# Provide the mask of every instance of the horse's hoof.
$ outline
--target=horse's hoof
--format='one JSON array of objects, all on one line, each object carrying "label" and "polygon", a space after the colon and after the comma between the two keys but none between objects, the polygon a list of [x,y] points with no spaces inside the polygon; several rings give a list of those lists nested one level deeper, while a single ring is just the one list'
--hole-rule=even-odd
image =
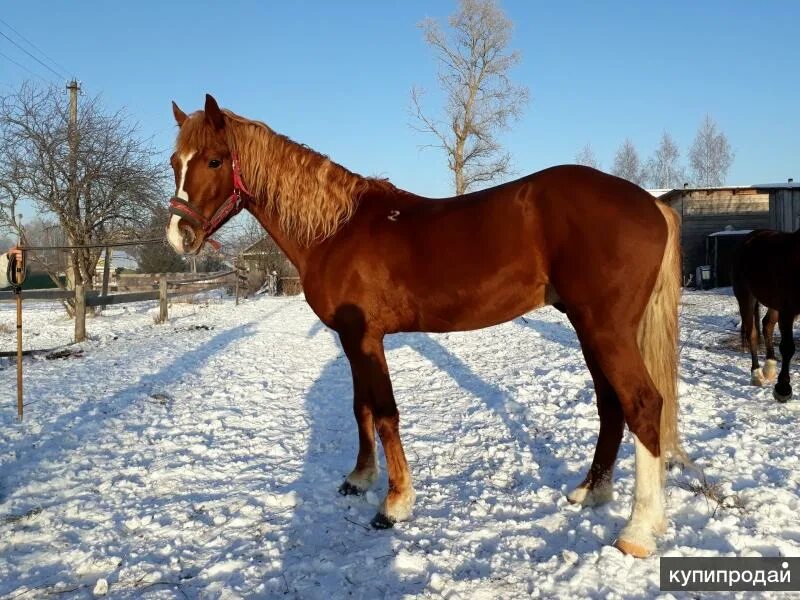
[{"label": "horse's hoof", "polygon": [[570,503],[587,507],[599,506],[613,500],[613,487],[609,484],[591,488],[581,485],[568,494],[567,498]]},{"label": "horse's hoof", "polygon": [[773,359],[766,359],[763,369],[763,374],[765,381],[769,382],[774,381],[777,377],[778,372],[777,367],[777,361]]},{"label": "horse's hoof", "polygon": [[761,368],[751,370],[751,385],[758,386],[763,386],[766,380],[765,376]]},{"label": "horse's hoof", "polygon": [[388,529],[394,526],[395,522],[385,515],[379,512],[373,518],[370,523],[373,528],[378,529]]},{"label": "horse's hoof", "polygon": [[622,539],[618,539],[615,543],[615,547],[623,553],[638,558],[647,558],[653,554],[653,551],[641,545],[631,541]]},{"label": "horse's hoof", "polygon": [[780,403],[785,403],[791,399],[792,395],[791,389],[788,394],[783,394],[779,393],[776,387],[773,391],[773,395],[776,401]]},{"label": "horse's hoof", "polygon": [[365,491],[345,480],[340,486],[338,490],[339,493],[344,496],[353,495],[361,495],[365,493]]}]

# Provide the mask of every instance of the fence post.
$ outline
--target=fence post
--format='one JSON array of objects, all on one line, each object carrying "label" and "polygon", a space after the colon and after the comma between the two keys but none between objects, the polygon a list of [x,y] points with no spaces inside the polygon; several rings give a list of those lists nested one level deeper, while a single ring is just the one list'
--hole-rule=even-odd
[{"label": "fence post", "polygon": [[238,266],[238,261],[234,260],[234,267],[235,289],[235,305],[238,306],[239,302],[239,284],[240,274]]},{"label": "fence post", "polygon": [[278,293],[278,278],[277,271],[272,271],[269,275],[269,281],[270,279],[269,287],[269,291],[270,295],[276,296]]},{"label": "fence post", "polygon": [[77,343],[85,341],[86,337],[86,315],[85,292],[84,284],[76,284],[74,289],[75,295],[75,342]]},{"label": "fence post", "polygon": [[159,296],[160,304],[159,323],[166,323],[168,319],[168,306],[167,283],[166,277],[159,278]]}]

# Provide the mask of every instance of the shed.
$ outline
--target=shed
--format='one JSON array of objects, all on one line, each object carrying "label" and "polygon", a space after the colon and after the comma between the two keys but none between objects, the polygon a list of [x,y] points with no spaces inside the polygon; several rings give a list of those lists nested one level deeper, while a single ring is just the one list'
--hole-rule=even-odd
[{"label": "shed", "polygon": [[[706,252],[708,235],[727,230],[737,231],[769,228],[778,218],[775,214],[778,198],[783,198],[788,185],[793,192],[795,185],[791,181],[787,184],[762,184],[743,186],[702,187],[674,189],[659,197],[681,215],[681,240],[684,281],[688,281],[698,266],[708,264]],[[800,216],[800,194],[796,203],[792,195],[782,206],[781,219],[786,220],[786,211],[793,210]]]},{"label": "shed", "polygon": [[734,254],[746,235],[753,230],[739,230],[727,229],[709,235],[706,239],[706,264],[711,266],[711,282],[714,287],[725,287],[731,285],[731,270]]},{"label": "shed", "polygon": [[790,178],[786,184],[773,184],[770,202],[770,223],[769,228],[780,231],[791,232],[800,229],[800,183],[794,181]]}]

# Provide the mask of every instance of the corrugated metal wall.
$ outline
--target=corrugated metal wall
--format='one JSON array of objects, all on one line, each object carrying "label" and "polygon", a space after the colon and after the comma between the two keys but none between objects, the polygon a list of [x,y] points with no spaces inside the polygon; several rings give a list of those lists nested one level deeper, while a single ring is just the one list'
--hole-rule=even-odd
[{"label": "corrugated metal wall", "polygon": [[800,226],[800,188],[784,189],[773,190],[770,197],[770,219],[769,228],[789,232],[797,230]]}]

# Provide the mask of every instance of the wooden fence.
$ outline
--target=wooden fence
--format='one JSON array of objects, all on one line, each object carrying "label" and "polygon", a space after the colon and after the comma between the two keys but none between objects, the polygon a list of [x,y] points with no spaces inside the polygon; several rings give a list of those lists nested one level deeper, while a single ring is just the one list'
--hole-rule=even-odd
[{"label": "wooden fence", "polygon": [[[161,277],[153,282],[150,290],[103,295],[97,291],[85,289],[83,285],[77,285],[75,290],[47,289],[31,290],[22,290],[20,294],[22,300],[42,300],[46,301],[73,300],[75,308],[75,342],[84,341],[86,336],[85,317],[87,308],[153,300],[159,300],[159,314],[158,323],[165,323],[168,319],[168,299],[176,297],[190,295],[223,287],[234,288],[237,305],[242,274],[236,270],[227,271],[204,274],[193,274],[193,278],[182,278],[177,281]],[[0,301],[13,301],[17,298],[13,291],[2,291],[0,295]]]}]

